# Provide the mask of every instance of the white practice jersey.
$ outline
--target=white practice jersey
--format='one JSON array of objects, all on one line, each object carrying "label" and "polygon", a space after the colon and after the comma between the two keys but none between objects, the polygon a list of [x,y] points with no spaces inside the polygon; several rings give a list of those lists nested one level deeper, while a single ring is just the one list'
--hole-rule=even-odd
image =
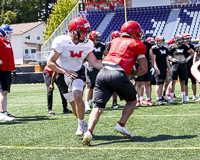
[{"label": "white practice jersey", "polygon": [[74,44],[69,35],[63,35],[56,37],[53,41],[52,45],[52,49],[56,50],[60,55],[56,62],[59,66],[67,70],[71,70],[76,71],[80,70],[82,65],[83,60],[85,59],[88,54],[94,50],[94,46],[92,41],[88,40],[86,40],[83,42],[81,43],[80,41],[78,44]]}]

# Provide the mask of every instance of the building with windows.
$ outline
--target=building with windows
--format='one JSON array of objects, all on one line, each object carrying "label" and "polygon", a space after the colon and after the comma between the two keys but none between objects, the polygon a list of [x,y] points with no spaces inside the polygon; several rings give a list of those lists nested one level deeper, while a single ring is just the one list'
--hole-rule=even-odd
[{"label": "building with windows", "polygon": [[41,47],[43,43],[43,32],[46,28],[46,23],[44,22],[30,22],[32,23],[27,23],[13,24],[9,25],[12,27],[13,31],[11,41],[12,46],[14,54],[15,62],[15,64],[26,64],[37,59],[35,53],[40,51]]}]

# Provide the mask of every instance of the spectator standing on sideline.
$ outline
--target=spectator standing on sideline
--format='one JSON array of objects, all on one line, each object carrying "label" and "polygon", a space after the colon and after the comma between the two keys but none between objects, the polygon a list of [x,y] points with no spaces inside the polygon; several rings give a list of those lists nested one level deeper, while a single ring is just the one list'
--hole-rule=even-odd
[{"label": "spectator standing on sideline", "polygon": [[[136,78],[135,78],[137,94],[137,105],[135,106],[141,106],[141,100],[142,102],[142,103],[147,105],[150,106],[154,106],[154,105],[151,101],[151,87],[150,83],[153,79],[153,77],[155,70],[153,66],[154,66],[154,58],[150,43],[146,41],[143,41],[146,39],[142,40],[141,41],[145,44],[146,50],[146,52],[145,56],[147,60],[148,68],[148,72],[145,74]],[[146,96],[146,102],[143,98],[141,99],[140,99],[143,94],[144,88],[143,90],[143,85],[145,86]]]},{"label": "spectator standing on sideline", "polygon": [[[52,111],[53,99],[54,81],[57,85],[55,78],[56,80],[56,77],[57,73],[55,72],[47,66],[46,65],[43,71],[43,74],[44,80],[46,84],[47,90],[47,100],[48,114],[53,115],[55,115],[55,113],[56,112]],[[62,101],[63,109],[63,114],[72,113],[72,111],[68,109],[67,108],[67,101],[61,92],[61,89],[58,87]]]},{"label": "spectator standing on sideline", "polygon": [[[193,64],[193,56],[187,63],[187,71],[188,77],[186,81],[185,82],[185,96],[187,101],[189,101],[188,88],[188,78],[190,78],[192,83],[192,87],[191,85],[192,88],[193,94],[193,100],[198,101],[199,101],[199,99],[196,94],[196,81],[192,74],[191,73],[191,67]],[[194,50],[194,46],[191,42],[191,38],[190,34],[186,33],[183,34],[184,39],[184,43],[188,45],[189,45],[189,47],[193,50]],[[188,53],[186,56],[186,58],[190,56]]]},{"label": "spectator standing on sideline", "polygon": [[[84,145],[90,145],[90,141],[92,140],[93,130],[105,108],[106,104],[109,100],[113,93],[116,92],[119,96],[121,100],[123,99],[127,102],[122,112],[122,116],[120,120],[114,128],[115,131],[120,133],[129,138],[134,137],[126,130],[125,125],[128,119],[131,115],[134,110],[136,103],[136,91],[134,85],[129,81],[131,80],[127,77],[128,73],[131,78],[132,77],[142,75],[147,72],[147,61],[145,57],[146,49],[144,44],[139,40],[144,34],[140,26],[137,22],[133,21],[128,21],[123,24],[121,28],[121,37],[116,38],[111,41],[111,47],[109,52],[107,56],[103,59],[102,63],[106,66],[101,70],[97,76],[94,92],[94,107],[89,117],[88,127],[88,131],[84,135],[82,143]],[[137,59],[140,67],[137,71],[133,73],[129,73],[132,69],[136,61]]]},{"label": "spectator standing on sideline", "polygon": [[[172,63],[171,68],[171,75],[170,79],[172,82],[170,88],[170,94],[171,100],[170,98],[170,103],[174,103],[173,99],[174,97],[175,86],[177,79],[177,78],[179,74],[181,90],[182,98],[182,102],[188,102],[186,98],[185,100],[185,80],[187,80],[188,76],[186,70],[187,72],[187,65],[186,63],[193,57],[194,53],[194,51],[186,44],[184,44],[184,39],[183,35],[179,34],[175,36],[175,43],[169,46],[169,51],[170,51],[169,55],[169,59]],[[186,59],[186,57],[189,53],[189,55]]]},{"label": "spectator standing on sideline", "polygon": [[[112,96],[113,100],[113,104],[112,104],[111,108],[119,108],[124,106],[119,106],[121,105],[117,104],[117,94],[114,92]],[[121,36],[121,32],[119,31],[115,31],[111,34],[111,38],[113,41],[113,39]],[[109,53],[110,47],[110,45],[111,41],[106,43],[106,48]]]},{"label": "spectator standing on sideline", "polygon": [[[91,111],[91,108],[93,108],[92,102],[93,94],[93,90],[95,85],[96,77],[99,72],[99,70],[95,68],[93,68],[89,62],[85,62],[84,65],[86,69],[85,68],[86,81],[87,87],[85,95],[85,100],[86,98],[85,105],[85,111]],[[93,54],[100,63],[102,61],[103,55],[106,56],[108,52],[105,48],[105,44],[101,42],[100,43],[101,38],[101,34],[97,31],[91,31],[89,34],[89,39],[93,42],[94,46]]]},{"label": "spectator standing on sideline", "polygon": [[9,114],[8,115],[7,108],[7,95],[10,91],[11,83],[11,70],[12,72],[15,68],[14,58],[13,53],[12,47],[10,41],[12,29],[9,25],[8,25],[5,24],[0,27],[0,51],[1,49],[0,58],[0,120],[7,121],[11,121],[15,120],[15,115]]},{"label": "spectator standing on sideline", "polygon": [[161,35],[157,35],[155,39],[156,43],[152,48],[154,56],[154,65],[156,72],[156,78],[155,76],[156,82],[156,88],[155,90],[157,99],[156,104],[160,105],[164,105],[166,102],[166,101],[162,96],[163,86],[166,80],[166,74],[167,68],[170,69],[170,67],[168,59],[169,52],[168,48],[164,46],[164,42],[165,40],[163,36]]},{"label": "spectator standing on sideline", "polygon": [[[85,38],[90,31],[90,25],[86,19],[81,17],[78,17],[71,20],[69,24],[69,31],[67,35],[63,35],[56,37],[53,41],[52,45],[52,49],[47,62],[47,65],[56,72],[58,72],[57,79],[56,77],[57,84],[61,85],[61,91],[65,97],[70,103],[72,107],[72,112],[77,116],[78,122],[78,128],[76,132],[76,136],[82,136],[87,130],[87,123],[84,118],[85,112],[85,105],[83,99],[83,90],[84,82],[83,82],[85,74],[84,70],[82,66],[83,62],[86,59],[94,68],[100,69],[104,66],[98,62],[96,58],[92,52],[94,48],[93,43]],[[65,88],[65,82],[68,85]]]}]

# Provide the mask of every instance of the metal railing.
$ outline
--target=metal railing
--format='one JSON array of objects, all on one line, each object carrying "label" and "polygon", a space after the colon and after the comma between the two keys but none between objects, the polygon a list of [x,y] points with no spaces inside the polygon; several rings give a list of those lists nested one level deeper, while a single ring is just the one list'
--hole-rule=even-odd
[{"label": "metal railing", "polygon": [[73,18],[77,17],[79,12],[78,9],[78,3],[68,15],[61,23],[57,28],[52,34],[46,41],[42,46],[41,49],[41,53],[44,52],[49,51],[50,53],[51,47],[51,46],[53,39],[57,36],[64,34],[65,32],[68,28],[70,22]]}]

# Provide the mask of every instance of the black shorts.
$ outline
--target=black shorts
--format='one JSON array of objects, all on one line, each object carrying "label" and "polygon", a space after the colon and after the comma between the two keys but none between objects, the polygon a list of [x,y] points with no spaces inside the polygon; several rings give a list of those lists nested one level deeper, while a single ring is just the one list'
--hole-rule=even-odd
[{"label": "black shorts", "polygon": [[164,70],[160,70],[160,74],[159,75],[155,75],[156,83],[157,85],[164,84],[164,83],[166,80],[166,69]]},{"label": "black shorts", "polygon": [[179,75],[179,79],[182,80],[180,81],[187,80],[188,77],[187,72],[187,67],[186,63],[172,63],[171,67],[170,70],[171,68],[171,73],[172,73],[170,77],[170,80],[176,80],[178,79],[178,75]]},{"label": "black shorts", "polygon": [[196,80],[191,73],[191,69],[190,71],[192,64],[193,63],[187,63],[187,71],[188,77],[186,81],[185,79],[185,85],[189,84],[188,83],[188,78],[190,78],[192,83],[192,84],[196,84]]},{"label": "black shorts", "polygon": [[138,81],[142,82],[153,81],[153,77],[150,72],[149,70],[147,73],[141,76],[139,76],[135,79],[136,83]]},{"label": "black shorts", "polygon": [[[68,91],[68,87],[66,83],[65,84],[64,74],[58,73],[56,79],[56,83],[62,94],[69,93]],[[80,79],[84,81],[85,74],[84,69],[85,68],[81,68],[80,70],[76,72],[78,75],[76,78],[76,79]]]},{"label": "black shorts", "polygon": [[0,91],[6,91],[10,92],[11,82],[11,71],[0,71]]},{"label": "black shorts", "polygon": [[114,91],[115,92],[119,95],[120,99],[121,100],[125,100],[126,102],[131,101],[135,101],[136,99],[136,95],[137,93],[134,86],[126,75],[124,71],[113,70],[109,70],[105,68],[101,69],[103,70],[100,70],[98,75],[97,76],[94,91],[94,107],[103,108],[105,108],[106,104],[109,100]]}]

